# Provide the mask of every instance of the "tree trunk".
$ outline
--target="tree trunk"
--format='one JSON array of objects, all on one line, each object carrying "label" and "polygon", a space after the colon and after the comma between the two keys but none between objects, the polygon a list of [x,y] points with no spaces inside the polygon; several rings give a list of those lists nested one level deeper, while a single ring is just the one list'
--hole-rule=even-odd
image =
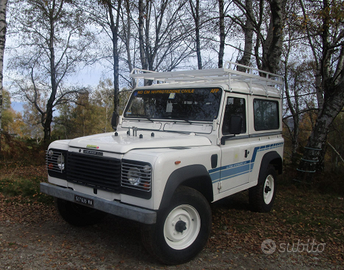
[{"label": "tree trunk", "polygon": [[203,68],[202,63],[201,51],[200,38],[200,21],[199,10],[200,0],[196,0],[196,4],[194,5],[192,0],[189,0],[189,2],[193,19],[194,19],[195,25],[195,31],[196,53],[197,57],[198,69],[200,70]]},{"label": "tree trunk", "polygon": [[[130,43],[131,37],[130,39],[131,31],[131,18],[130,20],[131,15],[130,4],[130,0],[126,0],[125,3],[125,9],[127,18],[125,22],[123,18],[123,24],[122,22],[123,27],[124,37],[124,41],[126,50],[127,58],[126,60],[128,65],[129,71],[132,71],[133,68],[131,55],[130,48]],[[136,87],[135,82],[136,84],[136,80],[132,78],[131,79],[131,87],[134,88]]]},{"label": "tree trunk", "polygon": [[327,89],[327,91],[332,93],[326,97],[323,108],[319,114],[315,125],[310,136],[302,158],[298,167],[298,180],[305,181],[310,181],[312,177],[312,173],[323,169],[322,161],[324,154],[324,148],[329,128],[332,122],[342,109],[344,105],[344,70],[341,79],[341,83],[337,85],[330,89]]},{"label": "tree trunk", "polygon": [[[323,102],[321,108],[320,106],[316,123],[309,138],[308,142],[298,168],[298,180],[303,180],[310,181],[314,172],[323,170],[323,160],[325,152],[325,145],[330,125],[342,109],[344,105],[344,47],[342,43],[343,37],[341,32],[334,36],[337,25],[331,24],[332,16],[329,12],[332,8],[336,8],[336,2],[330,2],[327,0],[323,0],[322,15],[322,24],[318,26],[321,31],[317,32],[315,38],[319,38],[322,42],[321,47],[321,58],[318,60],[317,67],[320,67],[320,72],[317,68],[315,81],[319,101]],[[311,41],[312,35],[308,32],[308,38],[313,50],[316,49]],[[306,21],[306,16],[304,6],[301,0],[301,2]],[[335,46],[341,50],[334,50]],[[322,92],[324,95],[322,100]]]},{"label": "tree trunk", "polygon": [[44,140],[43,138],[44,143],[46,143],[50,140],[51,136],[51,126],[53,115],[53,104],[56,98],[57,89],[58,85],[57,84],[56,78],[55,53],[54,43],[55,33],[55,23],[54,14],[53,10],[48,10],[50,11],[49,18],[50,23],[49,36],[50,40],[49,41],[50,63],[50,72],[51,90],[51,94],[48,100],[46,107],[45,117],[44,119],[44,114],[42,114],[42,123],[44,134]]},{"label": "tree trunk", "polygon": [[196,25],[195,24],[196,28],[196,48],[197,56],[198,68],[200,71],[203,67],[202,62],[200,39],[200,28],[199,11],[199,0],[197,0],[196,13],[197,14]]},{"label": "tree trunk", "polygon": [[[245,2],[246,18],[246,22],[244,27],[243,28],[244,33],[245,37],[245,41],[244,50],[242,58],[237,63],[247,66],[251,65],[250,64],[253,46],[253,29],[252,18],[254,17],[253,13],[252,0],[246,0]],[[238,70],[241,71],[245,72],[247,70],[246,69],[239,66],[238,65]]]},{"label": "tree trunk", "polygon": [[221,68],[223,67],[224,49],[225,47],[225,35],[224,16],[224,1],[222,0],[218,0],[219,2],[219,16],[220,34],[220,45],[218,57],[218,67]]},{"label": "tree trunk", "polygon": [[2,133],[2,115],[3,105],[2,107],[3,101],[3,63],[5,46],[6,34],[6,29],[7,25],[6,20],[6,16],[7,0],[0,0],[0,155],[2,154],[1,149],[2,143],[1,139]]},{"label": "tree trunk", "polygon": [[140,57],[142,69],[146,69],[148,68],[147,59],[145,53],[144,34],[144,9],[145,9],[144,5],[143,0],[139,0],[139,23],[138,22],[139,30],[139,45]]},{"label": "tree trunk", "polygon": [[282,50],[283,37],[284,15],[283,17],[286,1],[287,0],[271,0],[270,3],[271,16],[268,34],[266,39],[263,45],[262,69],[268,72],[275,73],[278,71],[281,58]]},{"label": "tree trunk", "polygon": [[[139,45],[140,57],[142,69],[146,70],[151,69],[149,63],[152,63],[152,60],[150,54],[149,55],[150,50],[149,43],[150,45],[149,36],[149,21],[147,12],[149,3],[148,4],[148,1],[146,6],[144,5],[143,0],[139,0],[139,25],[138,23],[139,29]],[[148,80],[144,79],[144,85],[148,85],[152,84],[152,80]],[[146,29],[144,29],[144,18],[146,21]]]},{"label": "tree trunk", "polygon": [[114,94],[114,112],[118,112],[118,107],[119,99],[118,101],[119,93],[119,63],[118,42],[118,38],[119,22],[120,16],[121,0],[118,0],[118,6],[116,18],[116,22],[115,24],[113,13],[113,9],[110,0],[108,2],[108,9],[110,20],[110,26],[112,34],[113,58],[113,64],[114,72],[113,70]]}]

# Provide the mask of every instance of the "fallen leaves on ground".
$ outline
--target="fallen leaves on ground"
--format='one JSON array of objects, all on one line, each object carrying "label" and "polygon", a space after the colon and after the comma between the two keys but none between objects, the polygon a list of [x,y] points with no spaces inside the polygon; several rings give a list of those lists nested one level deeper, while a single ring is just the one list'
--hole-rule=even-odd
[{"label": "fallen leaves on ground", "polygon": [[[217,202],[212,205],[213,219],[213,226],[211,235],[208,245],[213,250],[220,252],[229,250],[251,254],[262,254],[261,243],[269,238],[275,242],[277,251],[282,252],[298,252],[308,256],[318,257],[323,256],[330,260],[334,265],[344,265],[344,201],[342,197],[332,194],[321,194],[314,190],[309,190],[291,185],[282,185],[276,199],[274,209],[269,213],[258,213],[249,211],[248,198],[248,192],[243,192]],[[19,196],[9,197],[0,193],[0,221],[10,223],[34,223],[39,224],[49,220],[54,220],[58,218],[53,204],[40,203],[35,197],[29,197]],[[30,166],[15,169],[1,170],[0,180],[19,177],[45,177],[46,173],[44,166]],[[319,247],[325,247],[320,253]]]},{"label": "fallen leaves on ground", "polygon": [[310,190],[299,189],[294,186],[284,186],[276,199],[274,209],[269,213],[261,213],[251,212],[249,209],[247,192],[240,193],[216,203],[212,206],[213,214],[213,227],[210,242],[213,247],[219,250],[231,249],[240,251],[244,250],[250,253],[262,253],[261,245],[264,240],[271,239],[276,243],[276,252],[295,252],[304,254],[306,256],[325,256],[335,264],[344,265],[344,204],[342,199],[336,195],[320,194],[316,191]]}]

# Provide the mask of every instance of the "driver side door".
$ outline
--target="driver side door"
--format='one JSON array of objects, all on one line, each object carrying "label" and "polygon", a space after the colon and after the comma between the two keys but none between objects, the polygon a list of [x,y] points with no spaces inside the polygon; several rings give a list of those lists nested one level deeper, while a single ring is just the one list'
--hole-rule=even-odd
[{"label": "driver side door", "polygon": [[[248,133],[248,121],[247,117],[248,111],[247,96],[232,94],[234,93],[228,93],[226,97],[226,105],[224,109],[222,130],[221,150],[221,163],[220,180],[218,187],[219,193],[223,193],[231,190],[232,189],[248,183],[251,169],[251,162],[250,157],[252,152]],[[241,127],[236,127],[240,122]]]}]

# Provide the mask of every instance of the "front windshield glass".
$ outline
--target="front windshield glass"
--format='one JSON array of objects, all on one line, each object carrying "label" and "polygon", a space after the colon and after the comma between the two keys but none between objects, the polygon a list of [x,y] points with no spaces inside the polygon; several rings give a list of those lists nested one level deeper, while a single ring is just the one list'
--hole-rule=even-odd
[{"label": "front windshield glass", "polygon": [[204,121],[211,121],[217,118],[221,99],[222,90],[219,88],[191,88],[189,89],[172,89],[150,90],[136,90],[132,95],[129,103],[124,113],[124,117],[133,118],[164,119],[172,119]]}]

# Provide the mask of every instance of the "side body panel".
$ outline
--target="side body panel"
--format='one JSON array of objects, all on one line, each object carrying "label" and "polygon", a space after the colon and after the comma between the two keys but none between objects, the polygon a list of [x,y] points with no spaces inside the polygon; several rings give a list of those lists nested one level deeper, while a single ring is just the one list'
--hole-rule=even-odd
[{"label": "side body panel", "polygon": [[[283,149],[284,141],[282,137],[281,108],[281,100],[277,98],[229,93],[227,93],[227,97],[241,98],[245,100],[246,104],[246,131],[225,140],[225,144],[220,146],[222,152],[221,167],[209,171],[213,182],[214,201],[218,200],[257,185],[260,173],[264,172],[269,164],[272,163],[280,174],[282,170]],[[270,102],[277,104],[277,115],[273,114],[274,118],[278,118],[279,123],[278,128],[262,130],[256,130],[255,117],[254,101],[257,99]],[[219,137],[224,136],[219,129]]]}]

